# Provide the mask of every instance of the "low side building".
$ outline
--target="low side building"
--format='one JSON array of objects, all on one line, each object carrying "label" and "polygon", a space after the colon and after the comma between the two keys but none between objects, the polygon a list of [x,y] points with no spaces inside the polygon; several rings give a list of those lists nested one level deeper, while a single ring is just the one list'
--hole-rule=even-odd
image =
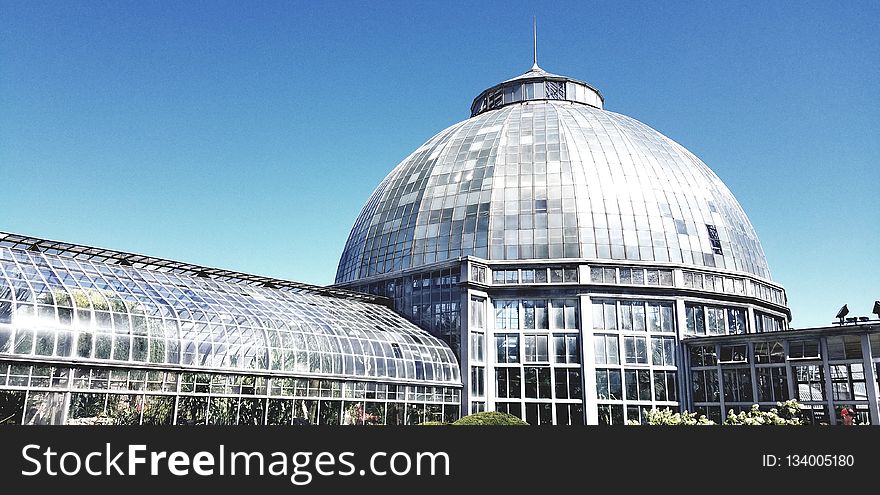
[{"label": "low side building", "polygon": [[689,385],[685,401],[691,411],[696,411],[720,422],[732,411],[738,412],[756,403],[767,410],[784,400],[796,399],[802,404],[805,420],[814,424],[838,424],[842,422],[841,410],[847,408],[854,411],[857,424],[879,424],[878,399],[880,368],[880,320],[860,324],[810,328],[770,333],[683,338]]},{"label": "low side building", "polygon": [[114,251],[0,232],[0,424],[395,424],[418,424],[426,420],[451,421],[458,417],[461,398],[459,367],[450,347],[393,312],[383,298]]}]

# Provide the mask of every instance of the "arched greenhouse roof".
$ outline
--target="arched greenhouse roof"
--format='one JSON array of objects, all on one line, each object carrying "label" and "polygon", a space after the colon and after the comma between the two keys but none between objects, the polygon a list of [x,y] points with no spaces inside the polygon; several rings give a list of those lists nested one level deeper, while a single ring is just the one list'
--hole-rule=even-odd
[{"label": "arched greenhouse roof", "polygon": [[379,380],[432,384],[460,384],[459,368],[454,354],[444,343],[404,319],[372,296],[106,250],[0,233],[0,355],[38,358],[92,364],[124,363],[174,367],[207,371],[263,372],[308,377]]}]

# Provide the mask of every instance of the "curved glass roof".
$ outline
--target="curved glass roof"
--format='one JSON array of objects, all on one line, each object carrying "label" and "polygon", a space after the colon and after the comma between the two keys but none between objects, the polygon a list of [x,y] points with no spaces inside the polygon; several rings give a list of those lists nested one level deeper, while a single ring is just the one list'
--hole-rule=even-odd
[{"label": "curved glass roof", "polygon": [[399,164],[379,185],[357,218],[340,259],[336,280],[337,284],[468,255],[494,260],[516,260],[570,258],[669,262],[746,272],[766,279],[770,276],[764,252],[749,219],[728,188],[704,163],[682,146],[635,119],[584,104],[565,101],[539,100],[506,105],[456,124],[438,133]]},{"label": "curved glass roof", "polygon": [[[5,235],[0,236],[0,356],[14,356],[97,364],[133,364],[167,366],[214,371],[259,371],[308,377],[329,377],[424,383],[460,384],[459,370],[455,356],[446,345],[396,314],[390,308],[352,296],[329,295],[320,288],[298,284],[294,287],[261,287],[215,278],[120,265],[112,262],[41,253],[37,242],[34,251],[2,247]],[[163,261],[144,258],[145,263]]]}]

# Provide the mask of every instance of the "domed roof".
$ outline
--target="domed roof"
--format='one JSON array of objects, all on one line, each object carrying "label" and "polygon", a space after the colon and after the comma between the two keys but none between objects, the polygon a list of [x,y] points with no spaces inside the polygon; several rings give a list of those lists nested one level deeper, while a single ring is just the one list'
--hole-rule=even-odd
[{"label": "domed roof", "polygon": [[[341,283],[468,255],[494,260],[581,258],[589,260],[624,260],[668,262],[745,272],[764,278],[770,277],[763,250],[751,223],[729,189],[701,160],[674,141],[635,119],[602,109],[602,96],[586,83],[534,70],[486,90],[474,100],[471,118],[441,131],[403,160],[379,185],[362,210],[350,234],[340,260],[336,281]],[[565,82],[561,93],[554,93],[550,83]],[[517,87],[517,80],[532,88]]]}]

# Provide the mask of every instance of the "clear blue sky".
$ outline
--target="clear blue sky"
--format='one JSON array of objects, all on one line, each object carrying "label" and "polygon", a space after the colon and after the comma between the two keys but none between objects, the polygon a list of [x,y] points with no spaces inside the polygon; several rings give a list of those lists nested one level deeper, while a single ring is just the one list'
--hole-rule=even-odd
[{"label": "clear blue sky", "polygon": [[880,294],[880,2],[845,2],[617,2],[304,2],[137,1],[53,2],[0,0],[0,175],[3,184],[1,230],[321,284],[333,282],[337,260],[355,217],[375,186],[405,156],[439,130],[466,117],[471,99],[486,87],[526,71],[531,63],[531,16],[539,16],[539,59],[544,69],[589,81],[603,91],[608,109],[635,117],[679,142],[702,158],[730,187],[748,213],[763,243],[774,278],[786,286],[796,326],[828,324],[843,302],[856,314],[867,314]]}]

